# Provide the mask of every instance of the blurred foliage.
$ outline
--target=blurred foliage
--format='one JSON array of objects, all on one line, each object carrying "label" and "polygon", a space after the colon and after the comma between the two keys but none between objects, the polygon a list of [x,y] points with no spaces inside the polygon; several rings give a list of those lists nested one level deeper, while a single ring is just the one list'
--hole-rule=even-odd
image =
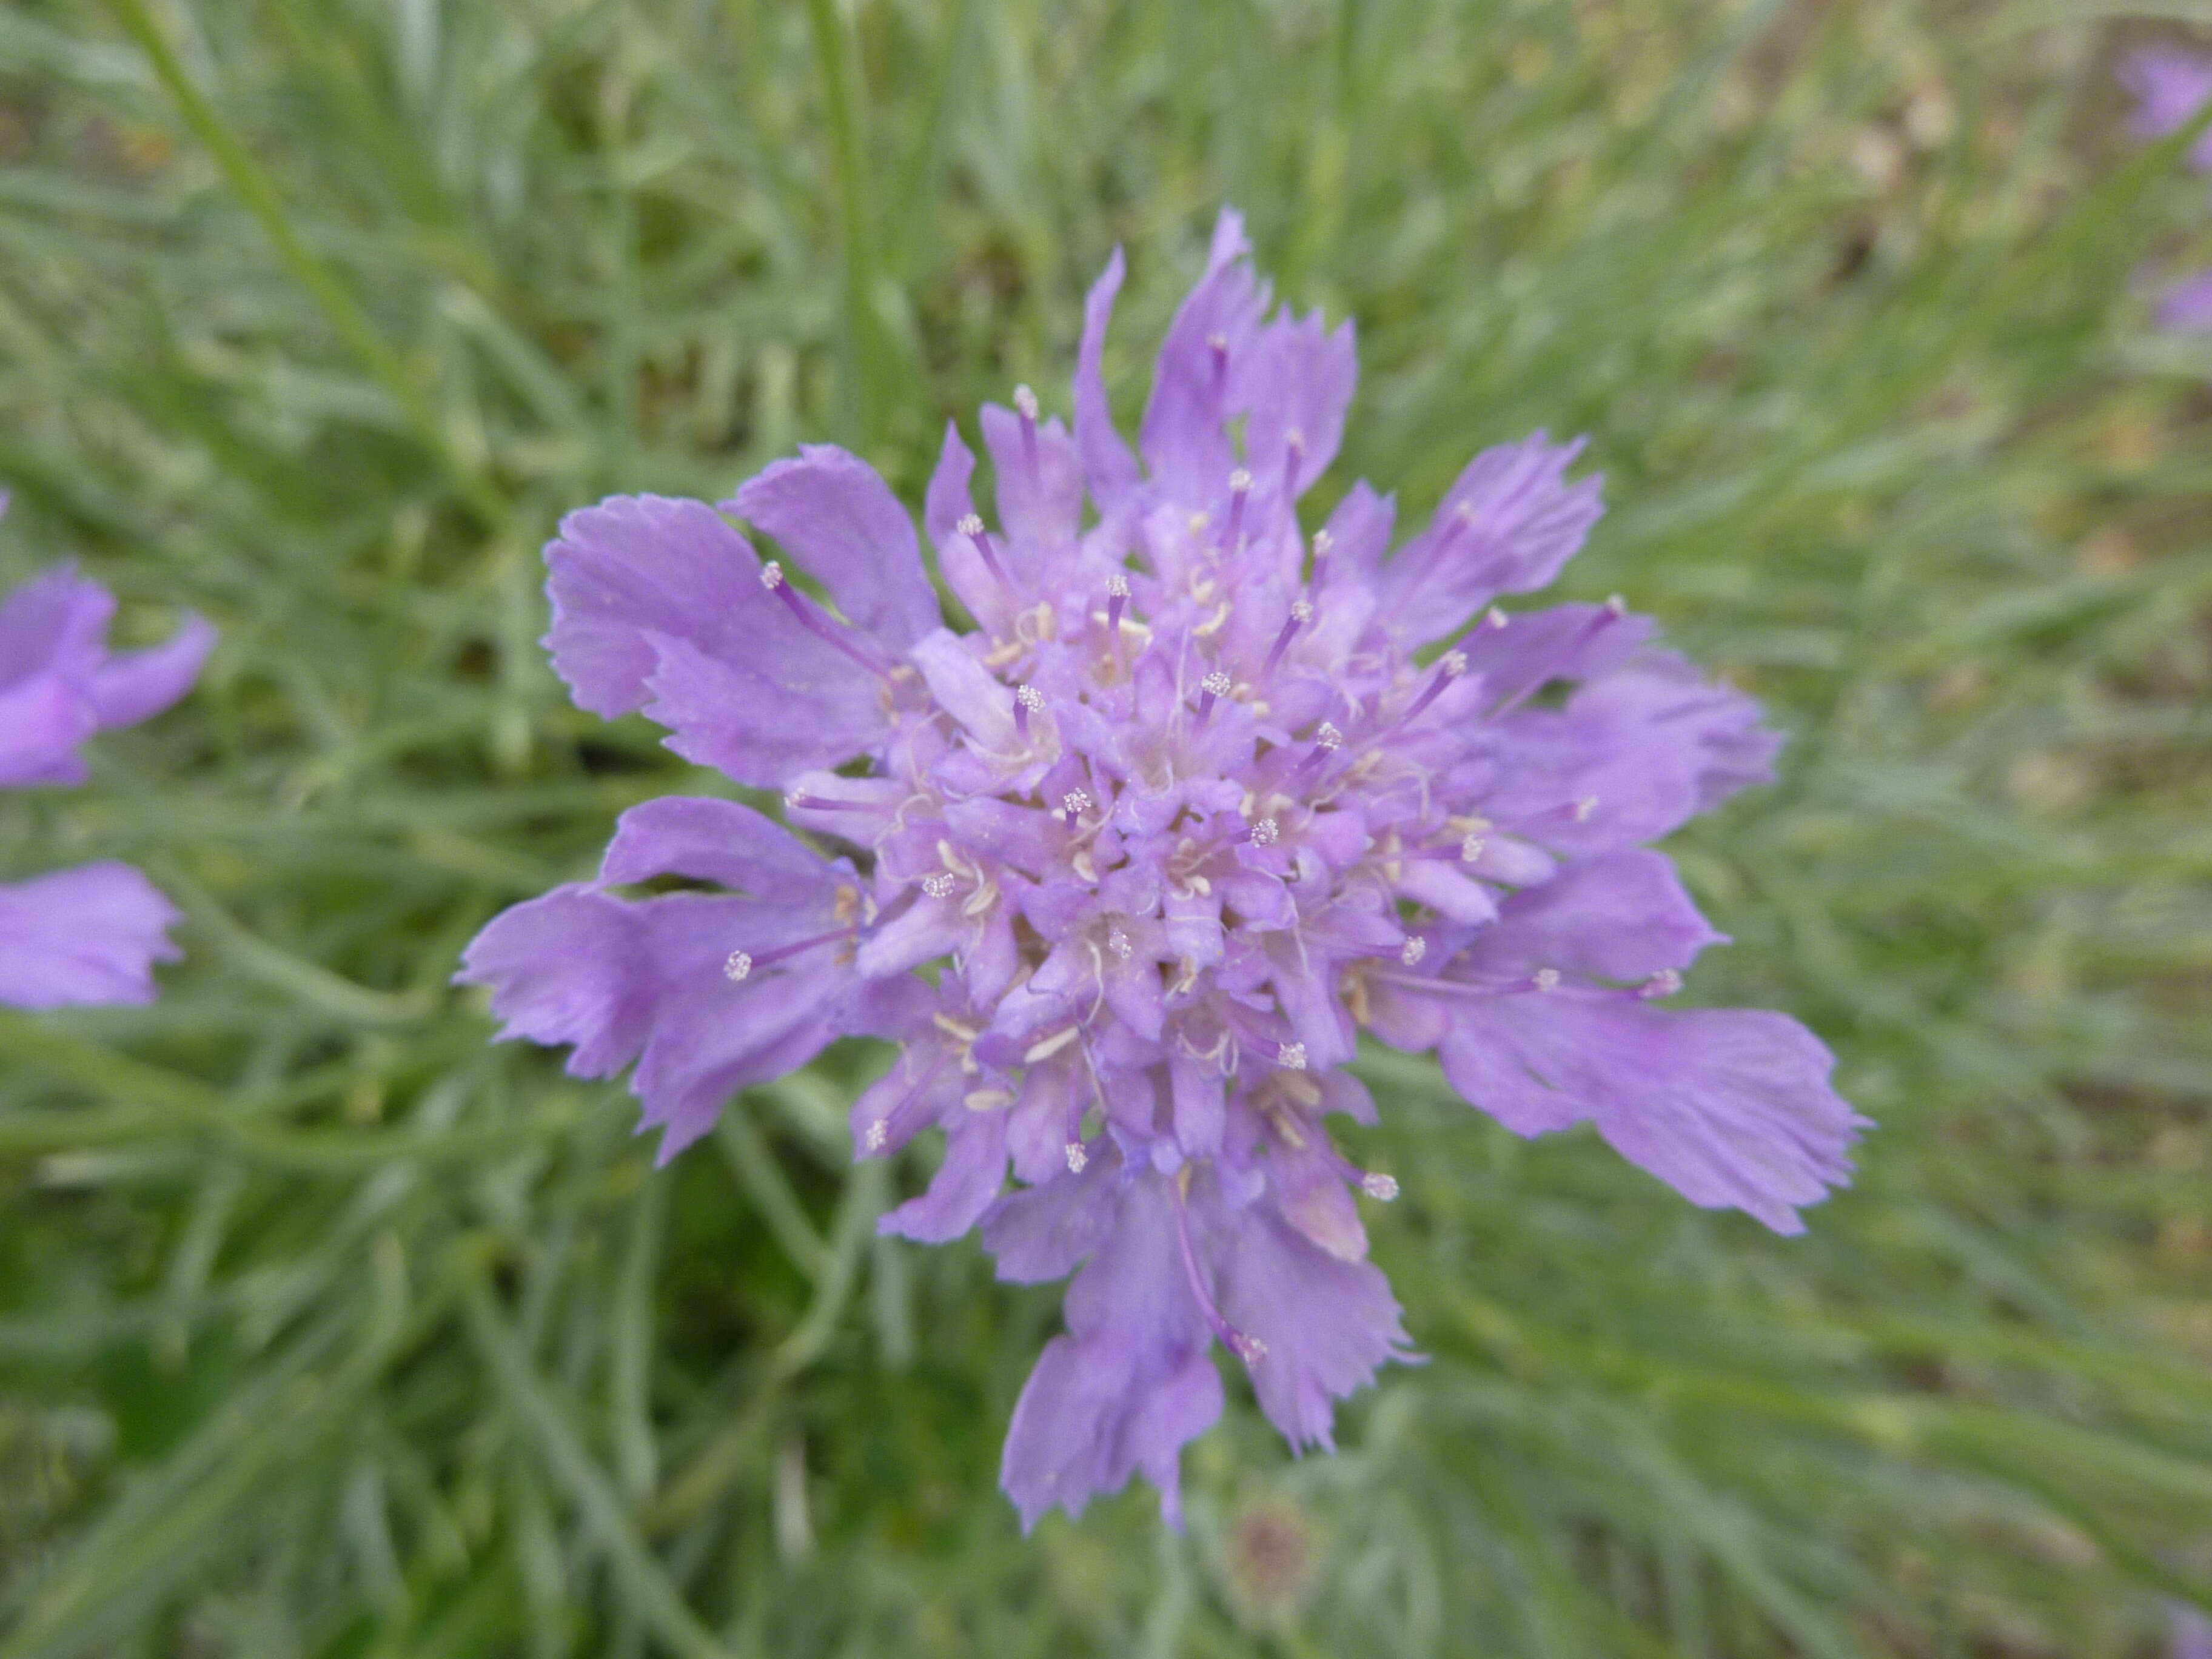
[{"label": "blurred foliage", "polygon": [[[2212,726],[2210,348],[2148,333],[2137,271],[2203,239],[2203,184],[2116,136],[2112,53],[2148,28],[2118,6],[1662,0],[20,0],[0,13],[0,477],[15,488],[0,578],[80,556],[148,637],[190,602],[225,629],[201,695],[153,726],[100,740],[94,788],[0,799],[0,874],[109,853],[145,862],[190,912],[189,959],[151,1010],[0,1022],[0,1655],[939,1655],[2129,1656],[2154,1650],[2164,1598],[2212,1597]],[[849,1172],[841,1106],[881,1054],[854,1050],[733,1106],[717,1137],[657,1175],[620,1087],[577,1085],[446,986],[459,947],[495,908],[590,869],[619,809],[654,793],[724,787],[673,762],[649,727],[580,715],[543,662],[538,547],[562,511],[617,489],[715,495],[803,438],[852,443],[915,498],[945,419],[1025,379],[1063,410],[1083,287],[1119,240],[1133,265],[1107,370],[1126,411],[1219,203],[1239,203],[1284,293],[1358,319],[1366,380],[1330,496],[1363,473],[1421,510],[1474,448],[1537,427],[1590,432],[1613,507],[1568,586],[1625,597],[1765,697],[1791,736],[1783,784],[1744,798],[1672,849],[1734,946],[1699,968],[1694,996],[1791,1008],[1831,1040],[1873,1135],[1858,1182],[1792,1241],[1692,1209],[1583,1135],[1523,1146],[1448,1097],[1429,1063],[1373,1057],[1388,1122],[1358,1150],[1406,1182],[1374,1237],[1429,1358],[1341,1413],[1341,1455],[1292,1462],[1243,1396],[1187,1459],[1190,1534],[1169,1534],[1141,1489],[1024,1539],[994,1486],[999,1438],[1058,1296],[996,1286],[973,1242],[929,1252],[875,1239],[872,1218],[922,1166]]]}]

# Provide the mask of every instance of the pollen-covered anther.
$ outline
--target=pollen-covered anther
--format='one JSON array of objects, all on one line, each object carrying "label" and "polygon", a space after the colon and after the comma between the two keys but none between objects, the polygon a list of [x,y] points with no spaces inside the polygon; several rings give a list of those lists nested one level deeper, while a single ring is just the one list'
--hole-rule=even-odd
[{"label": "pollen-covered anther", "polygon": [[1036,422],[1039,413],[1039,403],[1032,389],[1025,384],[1016,386],[1012,393],[1012,402],[1018,412],[1024,420],[1031,422]]},{"label": "pollen-covered anther", "polygon": [[869,1124],[864,1138],[864,1148],[870,1152],[880,1151],[887,1141],[888,1131],[887,1122],[882,1119]]},{"label": "pollen-covered anther", "polygon": [[1508,624],[1508,617],[1498,607],[1493,605],[1488,608],[1485,615],[1485,625],[1492,629],[1504,629]]},{"label": "pollen-covered anther", "polygon": [[1468,669],[1468,660],[1463,653],[1456,650],[1446,652],[1439,660],[1439,666],[1443,673],[1449,678],[1455,678],[1464,675]]},{"label": "pollen-covered anther", "polygon": [[1024,684],[1016,689],[1013,695],[1018,707],[1030,713],[1042,710],[1045,701],[1042,693],[1031,684]]},{"label": "pollen-covered anther", "polygon": [[1616,593],[1608,597],[1604,603],[1604,608],[1613,618],[1619,618],[1626,615],[1627,606],[1626,600],[1620,594]]},{"label": "pollen-covered anther", "polygon": [[1655,975],[1638,988],[1638,995],[1647,1000],[1672,995],[1679,992],[1682,986],[1682,976],[1677,969],[1665,969]]},{"label": "pollen-covered anther", "polygon": [[1208,673],[1201,681],[1201,690],[1214,697],[1226,696],[1231,692],[1233,684],[1229,675],[1218,670]]},{"label": "pollen-covered anther", "polygon": [[1587,822],[1594,812],[1599,803],[1597,796],[1588,796],[1575,801],[1573,811],[1573,822],[1579,823]]},{"label": "pollen-covered anther", "polygon": [[1238,495],[1249,492],[1254,482],[1251,473],[1246,469],[1240,467],[1231,471],[1228,480],[1228,486],[1232,494]]},{"label": "pollen-covered anther", "polygon": [[1126,962],[1132,957],[1133,951],[1133,944],[1126,933],[1117,928],[1110,932],[1107,941],[1109,950],[1120,960]]},{"label": "pollen-covered anther", "polygon": [[1331,722],[1323,721],[1316,731],[1315,742],[1319,749],[1325,751],[1333,751],[1341,747],[1345,735]]},{"label": "pollen-covered anther", "polygon": [[1558,969],[1547,967],[1537,969],[1533,977],[1533,983],[1539,992],[1549,992],[1556,989],[1560,982],[1561,976]]},{"label": "pollen-covered anther", "polygon": [[970,538],[980,536],[985,530],[984,522],[978,514],[970,512],[959,519],[955,527],[959,534]]},{"label": "pollen-covered anther", "polygon": [[1292,621],[1302,625],[1312,622],[1315,614],[1314,606],[1308,601],[1302,599],[1293,602],[1290,609],[1290,615]]},{"label": "pollen-covered anther", "polygon": [[1304,1072],[1308,1066],[1308,1054],[1305,1046],[1301,1042],[1293,1042],[1280,1046],[1277,1055],[1278,1064],[1286,1070]]},{"label": "pollen-covered anther", "polygon": [[723,965],[724,976],[733,982],[743,982],[750,975],[753,966],[753,958],[750,953],[741,949],[730,953]]},{"label": "pollen-covered anther", "polygon": [[1401,964],[1410,968],[1418,965],[1425,957],[1428,945],[1424,936],[1413,935],[1405,939],[1400,947],[1399,957]]},{"label": "pollen-covered anther", "polygon": [[1127,599],[1131,591],[1127,574],[1117,571],[1109,574],[1106,580],[1107,592],[1110,598]]},{"label": "pollen-covered anther", "polygon": [[930,897],[940,899],[951,896],[955,885],[955,878],[949,873],[939,872],[923,878],[920,884],[922,891]]},{"label": "pollen-covered anther", "polygon": [[1092,805],[1092,798],[1086,790],[1077,788],[1063,793],[1060,804],[1064,820],[1068,828],[1073,828],[1082,814],[1089,810]]},{"label": "pollen-covered anther", "polygon": [[1360,1183],[1361,1189],[1368,1195],[1382,1202],[1392,1202],[1400,1195],[1400,1185],[1394,1176],[1380,1172],[1370,1172],[1363,1176]]},{"label": "pollen-covered anther", "polygon": [[1478,862],[1485,853],[1486,842],[1480,836],[1471,833],[1463,837],[1459,854],[1463,862],[1473,864]]},{"label": "pollen-covered anther", "polygon": [[1255,1364],[1266,1357],[1268,1352],[1266,1343],[1258,1338],[1242,1332],[1235,1332],[1228,1337],[1227,1343],[1238,1358],[1249,1364]]},{"label": "pollen-covered anther", "polygon": [[1272,817],[1261,817],[1252,823],[1249,831],[1251,843],[1260,846],[1267,846],[1275,843],[1279,838],[1279,831],[1277,821]]},{"label": "pollen-covered anther", "polygon": [[1070,1141],[1065,1147],[1065,1157],[1067,1169],[1071,1174],[1080,1175],[1087,1166],[1088,1156],[1085,1149],[1080,1142]]},{"label": "pollen-covered anther", "polygon": [[764,588],[773,592],[782,586],[786,579],[782,568],[779,561],[771,559],[764,562],[759,573],[759,578]]}]

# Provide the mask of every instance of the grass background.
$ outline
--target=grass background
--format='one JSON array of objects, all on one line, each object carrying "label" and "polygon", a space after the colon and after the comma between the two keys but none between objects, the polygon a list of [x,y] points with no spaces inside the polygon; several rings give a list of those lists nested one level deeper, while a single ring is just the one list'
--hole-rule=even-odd
[{"label": "grass background", "polygon": [[[2212,725],[2211,348],[2148,331],[2141,270],[2206,242],[2203,183],[2118,136],[2112,55],[2212,9],[2048,3],[1027,0],[22,0],[0,13],[0,478],[15,488],[0,578],[73,555],[122,592],[133,638],[195,605],[225,635],[200,694],[151,726],[100,740],[93,788],[0,799],[0,875],[110,854],[144,862],[189,912],[188,958],[152,1010],[0,1019],[0,1655],[878,1655],[2148,1656],[2170,1598],[2212,1595]],[[1316,505],[1363,473],[1423,510],[1473,449],[1539,427],[1591,433],[1613,507],[1566,588],[1626,597],[1763,696],[1790,736],[1783,780],[1679,836],[1672,850],[1733,947],[1699,967],[1692,996],[1790,1008],[1837,1047],[1845,1091],[1877,1121],[1858,1182],[1794,1242],[1688,1206],[1581,1134],[1523,1146],[1449,1098],[1429,1063],[1373,1058],[1388,1121],[1357,1149],[1407,1181],[1375,1243],[1429,1355],[1340,1413],[1341,1455],[1290,1461],[1243,1394],[1185,1461],[1190,1534],[1166,1534],[1142,1489],[1024,1540],[994,1486],[999,1439],[1059,1295],[997,1287],[973,1242],[932,1251],[874,1239],[871,1219],[924,1165],[848,1172],[841,1106],[878,1054],[843,1053],[732,1108],[716,1137],[656,1176],[620,1087],[575,1085],[543,1053],[488,1046],[481,1002],[445,987],[459,947],[495,909],[588,869],[623,806],[718,781],[570,708],[542,658],[538,548],[560,512],[617,489],[716,495],[802,439],[850,443],[916,500],[944,419],[1027,380],[1063,413],[1082,289],[1118,240],[1133,264],[1107,374],[1126,413],[1220,202],[1239,203],[1284,292],[1358,320],[1364,380],[1345,453]]]}]

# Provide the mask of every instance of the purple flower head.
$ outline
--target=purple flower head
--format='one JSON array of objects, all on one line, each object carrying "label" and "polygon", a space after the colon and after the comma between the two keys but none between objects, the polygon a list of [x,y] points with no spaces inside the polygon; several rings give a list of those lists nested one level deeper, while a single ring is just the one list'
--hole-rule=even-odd
[{"label": "purple flower head", "polygon": [[[210,623],[191,614],[168,643],[142,652],[112,654],[105,641],[116,602],[107,591],[64,566],[21,587],[0,605],[0,787],[81,784],[87,776],[78,748],[97,731],[144,720],[179,701],[193,684],[216,635]],[[0,884],[0,1005],[37,1010],[75,1004],[150,1002],[156,994],[151,964],[179,956],[165,934],[179,915],[140,872],[120,863],[100,862],[16,884]]]},{"label": "purple flower head", "polygon": [[[1548,585],[1601,514],[1596,480],[1568,476],[1581,447],[1535,437],[1478,455],[1420,532],[1391,552],[1394,503],[1358,483],[1309,539],[1294,506],[1334,456],[1356,376],[1352,330],[1278,308],[1249,266],[1238,216],[1223,214],[1204,275],[1170,327],[1134,453],[1112,426],[1099,366],[1123,263],[1117,252],[1087,301],[1069,429],[1024,389],[980,421],[995,482],[994,523],[973,498],[974,455],[950,427],[922,515],[945,583],[975,626],[958,633],[941,619],[908,516],[865,463],[826,447],[771,465],[723,506],[781,550],[768,561],[718,513],[694,501],[620,499],[571,515],[549,549],[554,661],[581,705],[609,715],[643,708],[682,755],[784,794],[789,830],[717,800],[661,800],[625,816],[599,881],[564,889],[498,917],[469,950],[462,979],[488,985],[507,1035],[573,1045],[572,1072],[605,1076],[627,1066],[665,1155],[704,1132],[730,1090],[790,1068],[844,1032],[893,1036],[903,1050],[851,1113],[857,1157],[884,1157],[935,1127],[945,1157],[926,1192],[882,1218],[884,1231],[939,1242],[977,1228],[1006,1280],[1074,1279],[1008,1431],[1001,1480],[1028,1523],[1144,1474],[1177,1519],[1179,1450],[1221,1411],[1220,1343],[1293,1447],[1331,1446],[1334,1404],[1409,1353],[1398,1307],[1368,1251],[1361,1211],[1399,1188],[1336,1150],[1326,1120],[1375,1121],[1376,1103],[1345,1067],[1361,1026],[1401,1048],[1434,1050],[1468,1099],[1526,1135],[1582,1121],[1699,1205],[1741,1206],[1781,1231],[1845,1176],[1858,1118],[1830,1089],[1828,1051],[1782,1015],[1664,1007],[1711,933],[1650,842],[1745,785],[1766,779],[1776,744],[1750,699],[1706,680],[1617,603],[1506,612],[1493,602]],[[665,873],[724,888],[628,901],[610,890]]]}]

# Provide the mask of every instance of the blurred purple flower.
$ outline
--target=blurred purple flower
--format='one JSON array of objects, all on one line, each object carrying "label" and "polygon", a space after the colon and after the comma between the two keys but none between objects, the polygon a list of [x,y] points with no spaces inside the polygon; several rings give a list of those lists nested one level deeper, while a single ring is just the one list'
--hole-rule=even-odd
[{"label": "blurred purple flower", "polygon": [[[112,654],[105,641],[116,603],[105,589],[64,566],[21,586],[0,606],[0,787],[82,784],[87,775],[78,749],[98,731],[141,721],[168,708],[191,690],[215,638],[211,625],[191,614],[167,644],[137,653]],[[102,861],[0,887],[0,1005],[37,1010],[70,1005],[149,1002],[156,994],[151,964],[179,956],[165,933],[181,917],[141,872],[125,864]]]},{"label": "blurred purple flower", "polygon": [[[2130,126],[2136,137],[2148,140],[2166,137],[2185,126],[2212,95],[2212,56],[2169,46],[2142,48],[2124,60],[2117,71],[2121,83],[2136,100]],[[2155,313],[2160,326],[2179,333],[2212,331],[2212,268],[2195,273],[2166,290]],[[2190,149],[2190,164],[2199,171],[2212,171],[2212,129],[2208,129]]]},{"label": "blurred purple flower", "polygon": [[[1222,1409],[1217,1338],[1246,1366],[1262,1408],[1296,1447],[1331,1445],[1333,1405],[1407,1352],[1398,1306],[1368,1254],[1357,1197],[1395,1198],[1396,1180],[1357,1168],[1331,1144],[1326,1115],[1375,1121],[1375,1102],[1347,1070],[1359,1024],[1407,1050],[1437,1049],[1459,1091],[1523,1135],[1590,1121],[1613,1146],[1703,1206],[1738,1206],[1784,1232],[1850,1169],[1844,1151],[1863,1123],[1829,1087],[1830,1054],[1778,1013],[1662,1008],[1712,933],[1650,842],[1768,772],[1777,744],[1750,699],[1706,680],[1616,602],[1505,613],[1492,600],[1547,586],[1600,515],[1597,480],[1567,477],[1581,447],[1535,437],[1480,454],[1394,556],[1392,501],[1358,483],[1307,546],[1293,506],[1335,456],[1356,375],[1352,329],[1274,309],[1232,212],[1222,215],[1205,275],[1171,324],[1133,454],[1111,424],[1099,367],[1121,254],[1089,295],[1068,430],[1024,389],[981,413],[1000,526],[986,528],[969,493],[975,458],[950,427],[922,515],[945,582],[978,627],[945,627],[907,514],[868,465],[830,447],[774,465],[724,503],[793,562],[769,562],[703,503],[618,498],[569,516],[548,549],[554,662],[581,706],[609,717],[643,708],[684,757],[783,794],[791,824],[851,854],[833,860],[743,805],[663,799],[624,815],[600,873],[497,917],[468,950],[462,980],[489,986],[505,1035],[574,1046],[572,1073],[632,1078],[665,1158],[706,1131],[730,1092],[798,1066],[842,1033],[894,1036],[903,1053],[851,1113],[858,1157],[884,1157],[934,1126],[946,1154],[927,1191],[883,1218],[884,1230],[934,1243],[980,1228],[1004,1279],[1073,1279],[1065,1316],[1014,1411],[1001,1475],[1026,1524],[1144,1474],[1178,1520],[1178,1454]],[[611,890],[668,875],[724,888],[627,901]]]},{"label": "blurred purple flower", "polygon": [[[2139,49],[2124,60],[2117,71],[2122,85],[2136,100],[2130,126],[2136,136],[2148,141],[2167,136],[2185,127],[2212,94],[2212,56],[2164,44]],[[2190,163],[2199,171],[2212,171],[2212,130],[2209,130],[2191,146]]]}]

